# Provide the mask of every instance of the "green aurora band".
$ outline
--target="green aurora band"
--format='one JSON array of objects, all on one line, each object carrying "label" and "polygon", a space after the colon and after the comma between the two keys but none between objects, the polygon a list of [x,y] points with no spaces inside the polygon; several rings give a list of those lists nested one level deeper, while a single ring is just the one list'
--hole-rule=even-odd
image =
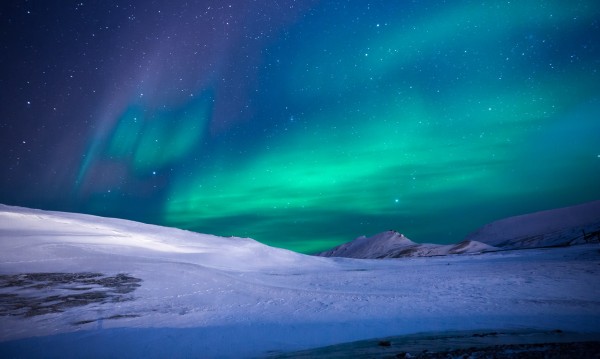
[{"label": "green aurora band", "polygon": [[[258,93],[253,98],[257,111],[249,121],[243,121],[226,133],[210,133],[211,96],[202,88],[203,96],[172,110],[154,113],[149,121],[142,106],[133,105],[121,116],[107,145],[105,155],[126,161],[136,174],[177,169],[170,175],[159,223],[219,235],[248,236],[268,244],[304,252],[322,250],[360,236],[395,228],[415,241],[456,242],[485,222],[515,214],[567,205],[600,198],[600,69],[598,44],[588,39],[599,38],[600,3],[593,1],[492,2],[487,5],[465,1],[403,14],[399,10],[373,6],[374,17],[355,23],[356,11],[341,12],[326,4],[318,5],[301,21],[288,28],[265,49]],[[265,121],[262,126],[251,121]]]}]

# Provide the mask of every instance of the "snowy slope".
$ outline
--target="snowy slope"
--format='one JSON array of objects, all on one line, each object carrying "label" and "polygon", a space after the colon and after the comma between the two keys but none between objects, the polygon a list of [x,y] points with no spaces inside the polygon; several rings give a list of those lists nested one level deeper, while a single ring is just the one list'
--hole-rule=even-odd
[{"label": "snowy slope", "polygon": [[114,219],[0,206],[0,357],[121,357],[220,357],[239,358],[259,356],[369,338],[433,331],[517,328],[555,329],[597,332],[600,319],[600,254],[597,244],[558,249],[486,253],[479,256],[453,256],[386,261],[312,257],[266,246],[249,239],[217,237]]},{"label": "snowy slope", "polygon": [[[309,265],[320,262],[291,251],[266,246],[250,238],[228,238],[145,224],[131,221],[71,213],[51,212],[0,205],[0,235],[2,239],[0,262],[9,261],[15,263],[14,255],[18,254],[20,260],[26,263],[33,262],[42,257],[57,261],[64,257],[76,259],[90,256],[95,258],[95,254],[112,255],[127,255],[144,256],[150,259],[165,259],[170,260],[173,256],[199,262],[206,267],[225,269],[248,270],[277,268],[282,265]],[[93,266],[102,266],[102,263],[93,263]]]},{"label": "snowy slope", "polygon": [[363,236],[323,252],[315,254],[318,256],[327,257],[341,257],[371,259],[413,257],[418,257],[441,256],[452,254],[480,253],[498,250],[499,249],[480,242],[471,240],[449,245],[427,244],[418,244],[410,240],[403,235],[395,231],[386,231],[370,237]]},{"label": "snowy slope", "polygon": [[554,246],[560,246],[590,242],[598,242],[600,238],[600,200],[579,205],[512,217],[496,221],[484,226],[467,236],[467,240],[479,241],[487,244],[505,249],[534,248]]}]

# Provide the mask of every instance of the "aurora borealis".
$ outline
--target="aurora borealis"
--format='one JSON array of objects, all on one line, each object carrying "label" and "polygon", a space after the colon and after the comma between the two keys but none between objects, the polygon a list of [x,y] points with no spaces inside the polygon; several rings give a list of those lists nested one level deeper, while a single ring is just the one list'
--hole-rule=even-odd
[{"label": "aurora borealis", "polygon": [[482,224],[508,216],[600,199],[600,4],[596,1],[372,1],[176,1],[112,1],[70,2],[20,1],[2,5],[0,72],[0,125],[3,176],[0,180],[0,203],[113,216],[221,235],[251,237],[264,243],[304,252],[322,250],[357,237],[395,228],[416,242],[454,243]]}]

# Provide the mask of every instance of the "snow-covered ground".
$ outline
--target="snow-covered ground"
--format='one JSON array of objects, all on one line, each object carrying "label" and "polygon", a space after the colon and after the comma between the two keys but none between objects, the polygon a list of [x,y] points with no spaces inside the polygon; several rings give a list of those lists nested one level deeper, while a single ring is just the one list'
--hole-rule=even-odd
[{"label": "snow-covered ground", "polygon": [[600,332],[600,245],[592,244],[563,248],[497,252],[473,255],[385,260],[366,260],[314,257],[266,246],[250,239],[224,238],[114,219],[0,206],[0,357],[254,357],[363,339],[415,333],[454,330],[526,329]]}]

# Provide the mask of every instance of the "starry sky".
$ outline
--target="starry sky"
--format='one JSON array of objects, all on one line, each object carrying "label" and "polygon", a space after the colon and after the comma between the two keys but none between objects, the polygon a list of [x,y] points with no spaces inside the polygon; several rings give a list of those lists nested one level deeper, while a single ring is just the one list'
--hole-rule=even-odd
[{"label": "starry sky", "polygon": [[357,1],[276,0],[70,1],[16,0],[0,4],[0,148],[1,154],[0,203],[125,218],[219,235],[249,237],[271,245],[308,253],[325,249],[357,237],[395,229],[417,242],[455,243],[482,224],[508,216],[600,199],[600,3],[596,0],[484,1]]}]

